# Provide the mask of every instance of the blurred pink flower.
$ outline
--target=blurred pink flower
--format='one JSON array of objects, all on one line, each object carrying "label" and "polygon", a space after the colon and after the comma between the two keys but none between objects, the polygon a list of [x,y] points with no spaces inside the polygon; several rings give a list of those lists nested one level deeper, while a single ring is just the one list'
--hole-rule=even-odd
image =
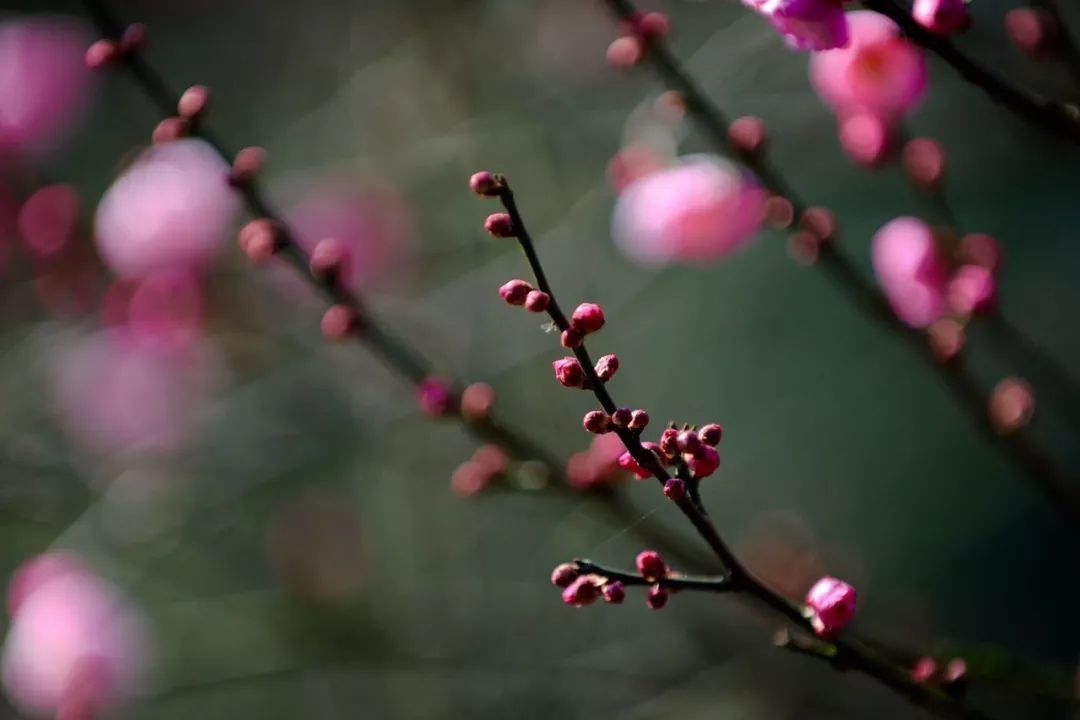
[{"label": "blurred pink flower", "polygon": [[74,186],[63,184],[45,186],[37,190],[26,199],[19,210],[17,219],[19,235],[23,244],[33,257],[40,259],[50,259],[63,251],[76,232],[79,216],[79,198]]},{"label": "blurred pink flower", "polygon": [[63,552],[49,552],[37,556],[25,562],[16,570],[8,584],[7,601],[7,609],[9,616],[14,616],[27,598],[45,583],[68,574],[87,572],[87,568],[79,557]]},{"label": "blurred pink flower", "polygon": [[168,452],[181,446],[193,430],[198,413],[212,386],[212,375],[208,357],[200,348],[184,353],[163,353],[142,343],[122,342],[111,332],[80,339],[62,348],[54,372],[54,396],[64,427],[71,439],[86,450],[108,456],[144,452]]},{"label": "blurred pink flower", "polygon": [[142,618],[111,585],[77,564],[61,569],[42,580],[20,602],[4,645],[2,664],[3,682],[7,695],[20,710],[31,715],[52,716],[76,712],[80,715],[93,716],[120,703],[137,689],[148,660],[148,643]]},{"label": "blurred pink flower", "polygon": [[12,154],[21,159],[36,159],[52,150],[69,134],[84,111],[90,92],[91,75],[85,66],[83,57],[90,37],[76,22],[60,17],[11,20],[0,25],[0,155]]},{"label": "blurred pink flower", "polygon": [[844,0],[743,0],[744,4],[766,16],[791,48],[798,50],[823,51],[846,46],[850,37],[843,7]]},{"label": "blurred pink flower", "polygon": [[118,280],[107,292],[102,304],[102,313],[106,323],[114,333],[117,340],[123,340],[166,352],[183,351],[191,347],[201,336],[203,313],[203,291],[199,279],[193,272],[181,269],[153,273],[138,280]]},{"label": "blurred pink flower", "polygon": [[980,265],[969,264],[960,266],[949,281],[947,288],[948,305],[952,311],[960,315],[967,315],[992,309],[995,305],[997,292],[996,281],[992,271]]},{"label": "blurred pink flower", "polygon": [[857,112],[865,112],[892,123],[911,110],[923,96],[927,83],[927,73],[925,60],[919,48],[900,36],[898,27],[888,18],[870,11],[855,11],[847,14],[850,39],[848,46],[842,49],[814,54],[810,59],[809,69],[811,82],[823,100],[841,115]]},{"label": "blurred pink flower", "polygon": [[698,263],[716,260],[739,249],[753,238],[762,221],[766,194],[752,178],[727,161],[710,156],[690,156],[676,166],[649,174],[630,184],[620,195],[613,214],[612,233],[616,244],[633,259],[641,264],[660,265],[674,261]]},{"label": "blurred pink flower", "polygon": [[296,234],[298,243],[309,255],[321,239],[334,238],[345,247],[341,278],[347,287],[355,291],[366,288],[377,281],[396,263],[406,257],[411,234],[411,220],[404,198],[394,189],[385,185],[363,184],[343,179],[334,179],[316,183],[286,214]]},{"label": "blurred pink flower", "polygon": [[872,246],[872,263],[879,282],[889,302],[901,321],[912,327],[925,328],[941,317],[945,309],[945,298],[948,270],[946,262],[937,248],[932,230],[925,222],[913,217],[898,217],[882,227],[874,236]]},{"label": "blurred pink flower", "polygon": [[239,206],[238,198],[227,184],[229,167],[207,143],[196,139],[182,139],[147,149],[110,187],[99,204],[95,221],[96,242],[105,264],[122,277],[140,277],[157,271],[199,268],[207,264],[228,231]]}]

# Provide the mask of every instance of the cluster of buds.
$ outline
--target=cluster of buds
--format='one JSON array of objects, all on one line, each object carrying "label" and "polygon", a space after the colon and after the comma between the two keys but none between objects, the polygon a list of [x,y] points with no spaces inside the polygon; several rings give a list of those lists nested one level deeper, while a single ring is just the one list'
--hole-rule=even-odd
[{"label": "cluster of buds", "polygon": [[509,458],[504,450],[497,445],[489,444],[482,446],[475,451],[471,459],[460,465],[456,468],[451,477],[451,488],[457,494],[463,497],[470,497],[482,491],[498,478],[504,475],[509,467]]},{"label": "cluster of buds", "polygon": [[527,281],[519,279],[512,279],[499,288],[499,295],[506,303],[516,306],[522,306],[530,312],[544,312],[548,309],[550,302],[550,294],[536,289]]},{"label": "cluster of buds", "polygon": [[620,24],[620,36],[611,43],[607,50],[607,60],[613,66],[619,68],[628,68],[639,64],[644,57],[649,43],[665,36],[670,32],[670,21],[666,14],[659,12],[642,13],[638,12]]},{"label": "cluster of buds", "polygon": [[[600,305],[593,303],[582,303],[575,308],[570,319],[570,326],[561,333],[560,342],[563,347],[570,349],[578,347],[583,343],[585,336],[596,332],[602,328],[606,322],[604,313]],[[617,368],[618,362],[616,357],[614,367],[607,372],[612,376]]]},{"label": "cluster of buds", "polygon": [[640,434],[647,426],[650,419],[648,413],[643,409],[618,408],[613,413],[609,414],[601,410],[588,411],[583,418],[583,427],[589,432],[595,434],[605,434],[619,428],[627,429]]},{"label": "cluster of buds", "polygon": [[103,38],[96,41],[87,49],[84,58],[86,65],[91,69],[98,69],[121,62],[127,56],[140,50],[145,44],[147,31],[146,26],[140,23],[136,23],[128,26],[122,33],[118,40]]},{"label": "cluster of buds", "polygon": [[[684,425],[681,429],[669,426],[662,433],[658,443],[644,442],[643,447],[654,454],[661,465],[668,466],[685,467],[693,479],[699,480],[715,473],[720,464],[720,456],[717,448],[723,436],[722,425],[711,423],[698,428]],[[639,478],[644,479],[652,476],[652,472],[641,465],[631,453],[625,452],[619,459],[619,465]],[[668,479],[664,489],[665,494],[676,500],[686,493],[685,482],[678,477]]]},{"label": "cluster of buds", "polygon": [[[813,265],[817,260],[824,245],[834,237],[837,229],[835,217],[831,211],[822,207],[813,207],[805,210],[799,218],[798,228],[789,236],[788,247],[789,255],[796,261],[805,265]],[[774,203],[774,208],[778,215],[783,214],[786,210],[781,199]]]},{"label": "cluster of buds", "polygon": [[[564,603],[576,607],[583,607],[592,604],[601,598],[606,602],[612,604],[620,604],[625,600],[626,586],[624,582],[612,579],[596,573],[582,572],[580,565],[576,563],[563,563],[554,569],[551,576],[552,584],[562,589],[562,599]],[[637,555],[636,566],[639,577],[632,584],[647,586],[646,603],[649,608],[656,610],[663,608],[667,603],[671,590],[663,585],[662,581],[669,576],[669,569],[659,554],[652,550],[645,550]]]}]

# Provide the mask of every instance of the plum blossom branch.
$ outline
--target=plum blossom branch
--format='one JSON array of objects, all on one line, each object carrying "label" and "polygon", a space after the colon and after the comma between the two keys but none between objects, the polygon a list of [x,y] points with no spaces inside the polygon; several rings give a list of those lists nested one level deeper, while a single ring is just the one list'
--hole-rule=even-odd
[{"label": "plum blossom branch", "polygon": [[[809,237],[813,242],[814,260],[851,303],[872,320],[905,340],[942,379],[950,393],[989,442],[1023,470],[1032,484],[1076,523],[1080,525],[1080,481],[1073,477],[1023,428],[1003,434],[988,416],[987,409],[990,399],[960,357],[943,364],[937,360],[924,334],[898,320],[887,299],[863,277],[856,264],[837,242],[836,224],[831,214],[823,208],[811,208],[801,201],[759,147],[749,150],[732,141],[732,123],[675,56],[661,33],[641,30],[642,15],[631,0],[604,0],[616,17],[636,30],[636,41],[642,44],[643,60],[651,64],[667,87],[680,95],[686,111],[712,146],[750,169],[766,189],[789,202],[794,218],[801,218],[803,230],[792,237]],[[923,40],[967,68],[972,63],[946,40],[931,35],[890,0],[870,0],[875,4],[885,4],[893,11],[889,16],[904,30],[914,26],[915,40]],[[975,76],[982,80],[987,72],[993,80],[991,87],[998,88],[1003,81],[976,64]],[[1066,117],[1056,111],[1039,111],[1038,117]],[[892,16],[903,14],[903,22]],[[1014,90],[1022,99],[1028,96]],[[1025,101],[1020,107],[1031,107]]]},{"label": "plum blossom branch", "polygon": [[719,560],[725,574],[711,579],[673,574],[656,552],[646,550],[636,557],[637,574],[609,569],[584,559],[558,566],[552,574],[552,583],[563,589],[563,601],[576,606],[591,604],[601,597],[608,603],[622,603],[626,586],[650,586],[646,603],[656,610],[666,605],[671,588],[743,594],[777,617],[807,634],[820,636],[818,657],[837,669],[861,671],[915,703],[945,718],[984,720],[989,716],[966,706],[942,686],[913,680],[909,668],[901,667],[860,641],[837,636],[854,612],[854,590],[841,581],[823,577],[811,591],[806,605],[791,602],[750,572],[735,555],[701,507],[690,496],[681,477],[673,477],[662,458],[677,465],[664,446],[670,439],[685,453],[701,442],[702,433],[678,432],[668,427],[659,445],[640,441],[640,429],[631,428],[627,417],[634,413],[618,407],[592,362],[583,339],[606,323],[601,309],[593,303],[580,304],[569,320],[559,304],[506,178],[481,171],[470,179],[470,188],[480,196],[497,198],[507,212],[491,214],[484,226],[495,237],[516,239],[533,273],[538,289],[532,291],[525,281],[510,281],[518,291],[503,298],[513,305],[525,304],[520,292],[535,293],[533,305],[546,311],[562,334],[560,340],[576,357],[554,363],[559,384],[591,391],[609,417],[604,425],[593,412],[585,416],[585,427],[592,432],[615,432],[634,461],[639,477],[654,477]]}]

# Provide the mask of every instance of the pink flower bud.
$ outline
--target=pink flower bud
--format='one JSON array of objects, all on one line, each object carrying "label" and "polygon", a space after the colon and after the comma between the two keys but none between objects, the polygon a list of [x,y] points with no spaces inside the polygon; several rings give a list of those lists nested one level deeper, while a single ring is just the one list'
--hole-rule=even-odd
[{"label": "pink flower bud", "polygon": [[358,326],[356,313],[350,306],[342,304],[335,304],[328,308],[323,315],[320,325],[322,333],[326,339],[333,341],[340,341],[349,336]]},{"label": "pink flower bud", "polygon": [[618,466],[624,470],[631,473],[639,479],[644,479],[652,477],[652,473],[641,466],[633,456],[628,451],[622,453],[617,460]]},{"label": "pink flower bud", "polygon": [[520,279],[515,279],[506,283],[499,288],[499,296],[506,302],[511,305],[523,305],[528,295],[533,289],[529,283]]},{"label": "pink flower bud", "polygon": [[803,229],[812,233],[822,240],[829,240],[836,234],[836,221],[835,216],[829,209],[822,207],[812,207],[805,210],[800,218],[800,225]]},{"label": "pink flower bud", "polygon": [[996,281],[990,270],[978,265],[963,265],[957,269],[949,281],[946,292],[948,305],[953,312],[960,315],[969,315],[979,312],[984,312],[993,308],[996,302]]},{"label": "pink flower bud", "polygon": [[950,685],[956,684],[964,682],[967,678],[968,669],[966,661],[961,658],[954,658],[946,664],[942,677],[944,683]]},{"label": "pink flower bud", "polygon": [[728,138],[735,151],[745,155],[752,155],[757,153],[763,148],[766,138],[766,130],[764,122],[760,118],[753,116],[743,116],[733,121],[728,128]]},{"label": "pink flower bud", "polygon": [[802,230],[793,233],[789,236],[787,249],[790,257],[797,262],[803,265],[810,266],[816,263],[824,243],[817,235],[808,231]]},{"label": "pink flower bud", "polygon": [[494,473],[489,468],[478,462],[471,460],[458,466],[451,475],[451,490],[460,497],[471,497],[479,493],[489,486],[494,477]]},{"label": "pink flower bud", "polygon": [[114,41],[107,39],[99,39],[92,44],[86,51],[84,61],[89,69],[98,69],[117,61],[119,57],[119,47]]},{"label": "pink flower bud", "polygon": [[603,434],[611,431],[609,417],[605,412],[598,410],[594,410],[585,414],[583,421],[583,426],[588,432],[596,434]]},{"label": "pink flower bud", "polygon": [[555,567],[551,576],[551,581],[554,586],[562,588],[566,588],[580,575],[576,565],[572,563],[564,563]]},{"label": "pink flower bud", "polygon": [[676,501],[682,499],[686,494],[686,484],[681,478],[670,478],[665,482],[663,490],[664,495],[670,499]]},{"label": "pink flower bud", "polygon": [[209,88],[203,85],[194,85],[185,90],[178,101],[177,108],[179,115],[189,119],[193,119],[198,116],[204,114],[208,106],[210,95]]},{"label": "pink flower bud", "polygon": [[642,409],[637,409],[632,411],[630,420],[627,427],[632,430],[642,430],[646,428],[650,420],[648,413]]},{"label": "pink flower bud", "polygon": [[496,476],[504,474],[509,469],[510,459],[505,450],[498,445],[490,443],[480,446],[474,453],[471,461],[487,469],[492,476]]},{"label": "pink flower bud", "polygon": [[568,356],[558,360],[553,361],[552,365],[557,381],[565,387],[576,388],[583,388],[585,383],[585,374],[578,360],[573,357]]},{"label": "pink flower bud", "polygon": [[926,188],[932,188],[940,182],[944,172],[945,164],[945,155],[942,146],[935,141],[928,138],[915,138],[906,143],[903,148],[901,160],[904,170],[914,185]]},{"label": "pink flower bud", "polygon": [[723,430],[721,425],[716,423],[711,423],[700,428],[697,434],[702,443],[715,447],[719,444],[722,438]]},{"label": "pink flower bud", "polygon": [[867,112],[856,112],[847,115],[840,120],[839,137],[843,151],[856,162],[865,166],[876,166],[883,162],[889,155],[891,139],[888,126],[882,118]]},{"label": "pink flower bud", "polygon": [[618,408],[611,416],[611,421],[615,426],[624,428],[628,427],[632,419],[633,413],[629,408]]},{"label": "pink flower bud", "polygon": [[912,10],[912,15],[919,24],[934,33],[945,36],[966,30],[971,25],[971,19],[964,0],[915,0]]},{"label": "pink flower bud", "polygon": [[577,607],[581,607],[592,604],[600,597],[600,589],[595,585],[594,576],[585,575],[577,578],[567,587],[563,590],[562,597],[564,603]]},{"label": "pink flower bud", "polygon": [[962,264],[979,265],[995,273],[999,268],[1002,261],[1002,251],[997,241],[990,235],[983,233],[969,233],[962,237],[958,254],[958,258]]},{"label": "pink flower bud", "polygon": [[417,398],[422,412],[431,417],[436,417],[448,414],[454,408],[455,398],[453,392],[448,382],[444,379],[436,377],[428,377],[419,384],[417,390]]},{"label": "pink flower bud", "polygon": [[852,586],[838,579],[826,576],[818,580],[809,591],[806,597],[806,603],[814,613],[811,622],[816,633],[823,638],[833,637],[852,620],[856,607],[856,591]]},{"label": "pink flower bud", "polygon": [[602,309],[599,305],[592,303],[581,303],[574,311],[571,318],[571,327],[579,332],[583,335],[587,335],[595,332],[602,328],[605,323],[605,318]]},{"label": "pink flower bud", "polygon": [[996,385],[992,392],[989,403],[989,413],[992,424],[999,434],[1006,435],[1017,431],[1030,423],[1035,411],[1035,400],[1033,390],[1027,382],[1019,378],[1011,377],[1003,380]]},{"label": "pink flower bud", "polygon": [[330,277],[339,271],[347,256],[347,249],[343,243],[335,238],[325,238],[317,243],[311,253],[309,263],[309,267],[312,274],[317,277]]},{"label": "pink flower bud", "polygon": [[653,550],[644,550],[638,554],[635,560],[636,567],[640,575],[647,580],[654,580],[665,577],[668,571],[667,567],[659,553]]},{"label": "pink flower bud", "polygon": [[659,585],[654,585],[649,589],[646,599],[646,603],[649,608],[655,610],[662,609],[667,603],[669,596],[669,592],[664,588]]},{"label": "pink flower bud", "polygon": [[677,442],[679,450],[686,453],[695,453],[701,446],[701,441],[697,433],[689,430],[685,430],[677,434]]},{"label": "pink flower bud", "polygon": [[604,584],[602,588],[603,599],[606,603],[613,604],[621,604],[625,598],[625,587],[623,583],[619,581],[615,581]]},{"label": "pink flower bud", "polygon": [[67,247],[77,234],[79,217],[79,198],[74,186],[63,184],[43,186],[28,197],[18,211],[16,223],[21,240],[28,251],[35,257],[41,259],[55,258]]},{"label": "pink flower bud", "polygon": [[576,348],[582,345],[584,338],[582,333],[572,328],[568,328],[561,333],[560,339],[560,343],[564,348],[571,349]]},{"label": "pink flower bud", "polygon": [[467,420],[474,422],[484,421],[489,417],[496,398],[494,389],[486,383],[479,382],[471,384],[464,389],[461,398],[461,414]]},{"label": "pink flower bud", "polygon": [[679,433],[675,428],[666,428],[661,435],[659,446],[663,454],[669,458],[673,458],[679,453],[678,442],[677,440]]},{"label": "pink flower bud", "polygon": [[963,324],[952,318],[941,318],[933,323],[928,330],[929,343],[935,358],[942,362],[948,362],[957,356],[962,350],[966,341],[966,336]]},{"label": "pink flower bud", "polygon": [[264,148],[256,146],[242,148],[236,155],[232,163],[229,179],[232,186],[239,186],[252,183],[265,166],[266,160],[266,152]]},{"label": "pink flower bud", "polygon": [[667,15],[661,12],[650,12],[642,15],[637,19],[636,26],[636,32],[642,37],[651,39],[665,37],[670,31],[670,21]]},{"label": "pink flower bud", "polygon": [[1033,8],[1016,8],[1007,13],[1005,23],[1008,35],[1019,48],[1036,59],[1047,59],[1056,39],[1057,29],[1055,21],[1045,10]]},{"label": "pink flower bud", "polygon": [[620,69],[626,69],[637,65],[643,57],[644,49],[640,40],[632,36],[625,36],[614,39],[609,45],[606,52],[607,61],[613,67]]},{"label": "pink flower bud", "polygon": [[794,207],[790,200],[778,195],[771,195],[764,201],[763,212],[764,222],[770,226],[777,229],[785,229],[789,227],[794,220]]},{"label": "pink flower bud", "polygon": [[469,184],[471,191],[480,196],[487,197],[498,196],[501,185],[495,175],[487,171],[481,171],[474,174],[470,177]]},{"label": "pink flower bud", "polygon": [[594,369],[600,380],[605,382],[611,379],[616,373],[619,368],[619,360],[617,356],[613,354],[603,355],[597,362]]},{"label": "pink flower bud", "polygon": [[911,670],[911,678],[914,683],[919,684],[923,684],[930,681],[938,671],[937,662],[931,657],[925,656],[918,659]]},{"label": "pink flower bud", "polygon": [[550,294],[539,290],[532,290],[527,293],[523,304],[526,310],[533,312],[542,312],[546,311],[550,303]]},{"label": "pink flower bud", "polygon": [[182,117],[169,117],[159,122],[153,130],[151,139],[154,145],[160,145],[172,142],[188,135],[190,128],[190,121]]},{"label": "pink flower bud", "polygon": [[695,478],[700,479],[714,474],[719,467],[720,463],[719,453],[713,446],[702,445],[691,455],[687,459],[688,466]]},{"label": "pink flower bud", "polygon": [[510,215],[506,213],[492,213],[486,220],[484,226],[486,231],[494,237],[501,238],[510,238],[515,236],[516,232]]},{"label": "pink flower bud", "polygon": [[242,227],[238,235],[238,244],[241,249],[249,258],[252,262],[259,263],[264,262],[279,249],[279,235],[276,223],[268,219],[260,218],[249,222]]}]

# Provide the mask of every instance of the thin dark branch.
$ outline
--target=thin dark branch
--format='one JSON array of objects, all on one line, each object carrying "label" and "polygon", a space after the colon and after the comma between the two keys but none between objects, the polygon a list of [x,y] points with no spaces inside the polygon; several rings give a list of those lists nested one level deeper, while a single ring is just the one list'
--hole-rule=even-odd
[{"label": "thin dark branch", "polygon": [[586,559],[575,559],[573,562],[581,574],[592,574],[601,576],[611,581],[618,581],[627,586],[647,586],[658,585],[667,589],[682,590],[690,590],[710,592],[731,592],[733,588],[729,577],[723,576],[711,577],[687,575],[676,573],[670,573],[662,578],[649,580],[634,572],[620,570],[606,567]]}]

